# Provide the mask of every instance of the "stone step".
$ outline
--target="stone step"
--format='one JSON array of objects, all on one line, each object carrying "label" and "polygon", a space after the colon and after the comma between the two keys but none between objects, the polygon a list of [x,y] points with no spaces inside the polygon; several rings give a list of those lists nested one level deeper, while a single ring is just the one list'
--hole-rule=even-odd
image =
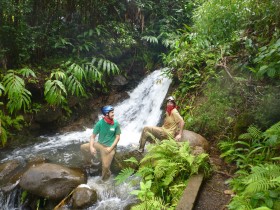
[{"label": "stone step", "polygon": [[176,210],[192,210],[197,196],[201,185],[203,180],[203,174],[198,174],[190,177],[188,184],[185,189],[181,198],[177,205]]}]

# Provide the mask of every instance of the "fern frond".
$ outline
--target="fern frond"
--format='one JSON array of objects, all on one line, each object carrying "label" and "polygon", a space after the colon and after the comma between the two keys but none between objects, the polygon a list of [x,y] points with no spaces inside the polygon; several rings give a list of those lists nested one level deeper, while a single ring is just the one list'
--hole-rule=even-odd
[{"label": "fern frond", "polygon": [[[167,205],[165,205],[163,200],[161,198],[157,197],[153,197],[153,198],[148,200],[148,199],[143,202],[132,207],[131,210],[154,210],[158,209],[165,210],[167,209]],[[170,209],[169,207],[168,209]]]},{"label": "fern frond", "polygon": [[228,206],[229,210],[253,210],[253,209],[250,203],[250,199],[247,198],[243,196],[240,196],[236,195],[232,200]]},{"label": "fern frond", "polygon": [[277,123],[273,125],[263,133],[264,138],[266,141],[266,145],[273,147],[276,147],[280,145],[280,122]]},{"label": "fern frond", "polygon": [[169,162],[165,159],[160,160],[156,161],[154,171],[155,178],[159,179],[164,176],[167,169],[169,166]]},{"label": "fern frond", "polygon": [[249,126],[249,128],[247,130],[248,133],[242,134],[239,136],[239,139],[256,140],[259,140],[262,136],[262,131],[255,126]]},{"label": "fern frond", "polygon": [[163,181],[162,184],[163,182],[163,186],[169,186],[169,184],[173,182],[175,177],[177,176],[179,169],[176,163],[169,163],[168,165],[168,169],[166,170],[165,177],[162,181]]},{"label": "fern frond", "polygon": [[135,163],[133,164],[139,165],[138,160],[134,157],[130,157],[130,158],[123,161],[128,162]]},{"label": "fern frond", "polygon": [[276,187],[280,187],[280,183],[278,181],[278,177],[280,177],[280,166],[274,165],[267,165],[269,164],[265,165],[256,166],[252,168],[252,172],[249,176],[244,179],[244,183],[246,186],[244,193],[251,193],[263,191],[267,191],[270,189],[275,189]]},{"label": "fern frond", "polygon": [[116,183],[118,185],[122,183],[128,179],[134,172],[134,169],[130,168],[126,168],[122,170],[121,171],[118,175],[118,176],[115,177]]}]

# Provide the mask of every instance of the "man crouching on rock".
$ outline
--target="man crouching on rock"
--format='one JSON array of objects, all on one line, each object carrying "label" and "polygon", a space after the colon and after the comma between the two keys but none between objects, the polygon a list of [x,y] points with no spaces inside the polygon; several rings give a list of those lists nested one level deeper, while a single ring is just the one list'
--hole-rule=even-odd
[{"label": "man crouching on rock", "polygon": [[[83,153],[89,153],[94,156],[93,161],[96,161],[97,155],[97,151],[100,152],[102,164],[102,180],[106,180],[110,177],[111,173],[110,168],[111,163],[115,154],[116,146],[119,141],[121,132],[119,123],[114,119],[114,108],[109,105],[102,107],[101,111],[104,117],[96,123],[93,129],[93,132],[90,138],[90,142],[85,144],[81,145],[81,149]],[[98,134],[98,140],[96,143],[95,138]]]}]

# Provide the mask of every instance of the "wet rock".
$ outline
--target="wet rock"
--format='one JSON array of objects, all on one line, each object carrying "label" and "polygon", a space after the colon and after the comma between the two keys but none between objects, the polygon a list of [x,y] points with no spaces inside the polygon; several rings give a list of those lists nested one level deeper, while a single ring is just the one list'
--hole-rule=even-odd
[{"label": "wet rock", "polygon": [[18,178],[21,174],[24,166],[25,164],[24,162],[17,160],[12,160],[4,163],[0,164],[0,189],[5,192],[11,191],[12,190],[17,186],[18,182],[17,183]]},{"label": "wet rock", "polygon": [[107,102],[107,104],[116,104],[116,103],[121,101],[129,97],[128,93],[126,92],[113,91],[113,93],[112,91],[108,97]]},{"label": "wet rock", "polygon": [[123,76],[122,75],[118,75],[114,77],[112,83],[113,86],[124,86],[128,84],[128,80]]},{"label": "wet rock", "polygon": [[209,144],[207,140],[202,136],[201,135],[196,133],[192,131],[187,130],[183,130],[181,141],[182,142],[188,141],[191,147],[201,147],[206,151],[210,150],[209,149]]},{"label": "wet rock", "polygon": [[45,106],[39,111],[35,117],[35,122],[42,123],[51,123],[56,121],[63,116],[63,113],[61,108],[52,109],[52,108]]},{"label": "wet rock", "polygon": [[22,176],[20,182],[20,186],[25,190],[33,194],[53,200],[58,200],[63,198],[67,195],[76,187],[81,184],[86,182],[86,178],[84,173],[80,170],[76,169],[76,170],[63,166],[55,164],[48,163],[44,163],[39,165],[30,167]]},{"label": "wet rock", "polygon": [[13,190],[18,185],[19,181],[20,178],[25,171],[31,166],[32,166],[43,163],[46,160],[40,157],[35,157],[35,158],[28,160],[28,162],[22,159],[11,160],[4,163],[0,164],[0,189],[4,192],[8,192]]},{"label": "wet rock", "polygon": [[97,192],[93,189],[92,189],[86,185],[82,185],[84,186],[78,187],[76,188],[72,196],[72,205],[74,209],[79,209],[86,208],[92,205],[97,202]]},{"label": "wet rock", "polygon": [[117,152],[115,155],[111,165],[111,170],[115,173],[117,173],[121,171],[122,169],[130,167],[130,168],[137,169],[138,167],[138,165],[130,162],[124,161],[134,156],[139,163],[142,158],[143,158],[143,154],[138,153],[140,152],[132,151],[120,151],[122,152]]},{"label": "wet rock", "polygon": [[19,168],[21,164],[19,160],[10,160],[12,161],[8,161],[4,163],[0,164],[0,182],[6,181],[5,180],[5,178],[15,172],[15,170]]}]

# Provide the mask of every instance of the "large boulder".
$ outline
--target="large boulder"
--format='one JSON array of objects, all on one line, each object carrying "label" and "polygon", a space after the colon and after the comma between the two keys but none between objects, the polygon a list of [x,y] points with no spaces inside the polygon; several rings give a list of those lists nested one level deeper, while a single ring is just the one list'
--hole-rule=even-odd
[{"label": "large boulder", "polygon": [[183,130],[182,137],[180,141],[183,142],[188,141],[191,147],[195,148],[200,147],[202,147],[204,151],[208,151],[209,149],[209,144],[207,140],[202,136],[201,135],[196,133],[192,131],[187,130]]},{"label": "large boulder", "polygon": [[25,190],[33,194],[53,200],[59,200],[63,198],[67,195],[80,184],[86,183],[86,179],[85,175],[81,170],[77,169],[71,169],[67,167],[55,164],[48,163],[44,163],[39,165],[31,167],[23,174],[19,184]]}]

